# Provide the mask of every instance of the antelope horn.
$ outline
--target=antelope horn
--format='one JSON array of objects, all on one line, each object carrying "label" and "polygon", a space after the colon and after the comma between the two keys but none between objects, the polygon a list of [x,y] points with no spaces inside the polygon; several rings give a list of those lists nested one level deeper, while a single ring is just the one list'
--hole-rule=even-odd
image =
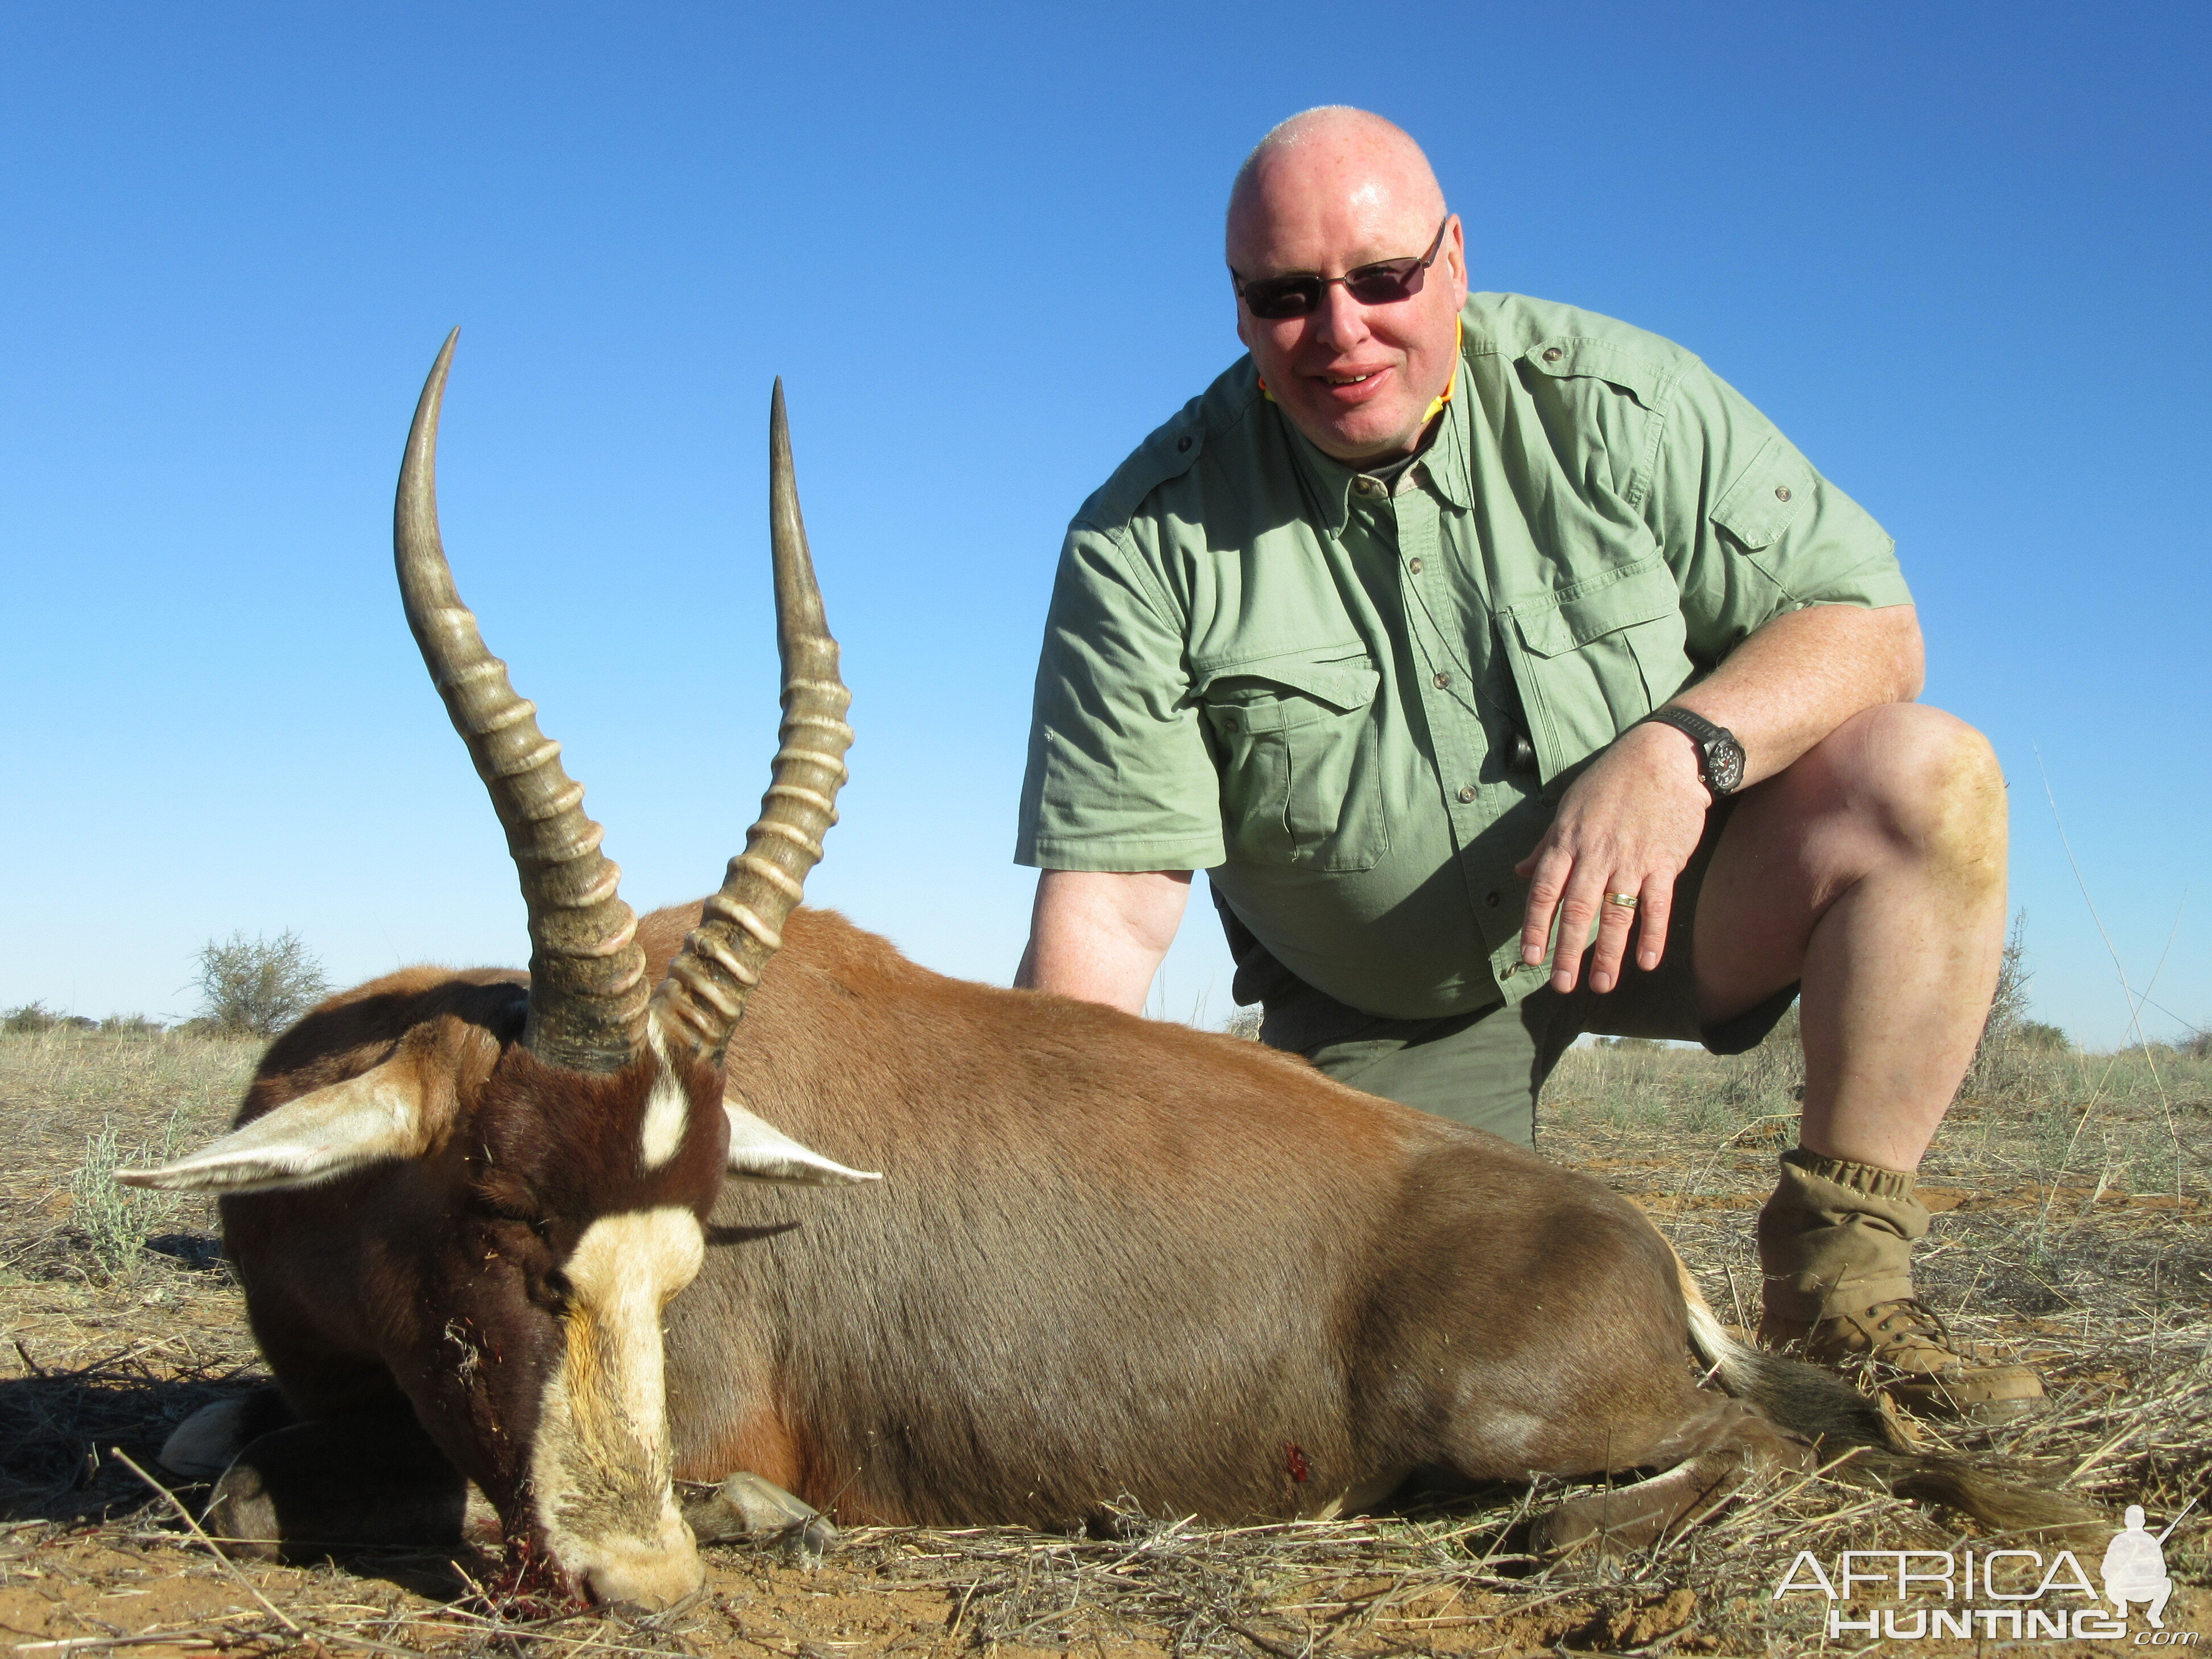
[{"label": "antelope horn", "polygon": [[632,1060],[642,1039],[647,989],[635,915],[617,896],[619,868],[599,852],[604,831],[582,811],[583,788],[570,780],[559,763],[559,744],[542,736],[533,705],[514,691],[504,662],[488,653],[474,617],[458,595],[442,546],[436,512],[434,464],[442,394],[459,330],[447,337],[425,384],[407,443],[394,510],[395,564],[408,620],[426,665],[491,798],[518,869],[532,941],[530,1003],[524,1043],[550,1065],[590,1072],[616,1071]]},{"label": "antelope horn", "polygon": [[782,927],[801,896],[804,878],[822,856],[821,837],[836,820],[834,798],[848,775],[842,759],[854,734],[842,718],[851,696],[838,675],[838,646],[828,631],[805,532],[793,473],[781,379],[772,393],[770,444],[772,551],[784,715],[770,782],[744,851],[731,860],[720,891],[705,902],[702,916],[653,994],[651,1012],[656,1031],[702,1059],[717,1063],[768,959],[781,945]]}]

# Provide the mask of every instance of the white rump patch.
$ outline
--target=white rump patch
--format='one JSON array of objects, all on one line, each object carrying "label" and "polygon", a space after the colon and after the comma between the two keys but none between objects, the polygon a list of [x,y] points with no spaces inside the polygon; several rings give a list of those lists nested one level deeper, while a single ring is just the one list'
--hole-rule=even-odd
[{"label": "white rump patch", "polygon": [[129,1185],[214,1194],[238,1194],[296,1189],[334,1179],[376,1161],[418,1156],[423,1149],[422,1088],[413,1066],[392,1060],[346,1081],[299,1097],[194,1153],[155,1168],[117,1170],[116,1179]]}]

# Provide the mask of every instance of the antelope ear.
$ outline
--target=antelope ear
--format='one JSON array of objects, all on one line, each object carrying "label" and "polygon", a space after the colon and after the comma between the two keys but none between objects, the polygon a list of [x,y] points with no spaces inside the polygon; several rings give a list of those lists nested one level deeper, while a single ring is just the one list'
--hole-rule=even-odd
[{"label": "antelope ear", "polygon": [[129,1185],[221,1194],[289,1190],[332,1180],[375,1161],[413,1156],[423,1150],[422,1087],[413,1068],[386,1063],[356,1077],[294,1099],[195,1153],[155,1168],[116,1171],[116,1179]]},{"label": "antelope ear", "polygon": [[879,1173],[857,1171],[836,1163],[785,1135],[757,1115],[726,1099],[723,1106],[729,1122],[729,1168],[739,1178],[788,1183],[834,1184],[864,1182],[883,1179]]}]

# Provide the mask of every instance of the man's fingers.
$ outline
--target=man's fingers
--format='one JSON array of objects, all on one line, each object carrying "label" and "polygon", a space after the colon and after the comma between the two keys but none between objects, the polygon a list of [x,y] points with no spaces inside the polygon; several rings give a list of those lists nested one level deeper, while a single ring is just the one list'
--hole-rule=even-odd
[{"label": "man's fingers", "polygon": [[1591,989],[1601,994],[1613,990],[1620,981],[1620,968],[1632,927],[1637,917],[1637,907],[1614,902],[1615,896],[1632,896],[1636,890],[1617,877],[1607,885],[1598,912],[1598,932],[1593,950],[1590,968]]},{"label": "man's fingers", "polygon": [[1560,993],[1571,992],[1576,984],[1586,941],[1590,938],[1590,928],[1600,906],[1603,888],[1601,878],[1591,873],[1592,865],[1587,860],[1577,863],[1571,878],[1560,908],[1560,919],[1551,985]]},{"label": "man's fingers", "polygon": [[1522,943],[1523,962],[1531,964],[1540,963],[1549,942],[1553,915],[1575,865],[1571,856],[1559,848],[1541,848],[1521,868],[1529,873],[1531,883],[1526,903]]},{"label": "man's fingers", "polygon": [[1656,970],[1663,957],[1670,924],[1674,878],[1661,872],[1653,872],[1644,882],[1638,914],[1638,957],[1639,966],[1646,971]]}]

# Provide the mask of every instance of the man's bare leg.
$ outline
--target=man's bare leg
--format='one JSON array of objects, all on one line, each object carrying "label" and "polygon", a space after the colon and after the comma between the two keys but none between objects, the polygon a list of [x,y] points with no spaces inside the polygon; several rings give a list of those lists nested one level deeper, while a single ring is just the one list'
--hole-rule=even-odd
[{"label": "man's bare leg", "polygon": [[1710,1024],[1742,1012],[1793,980],[1802,981],[1801,1017],[1807,1066],[1802,1143],[1822,1155],[1911,1171],[1917,1164],[1962,1079],[1988,1012],[2004,941],[2007,831],[2004,781],[1986,739],[1954,717],[1917,704],[1890,704],[1857,714],[1785,771],[1745,793],[1715,850],[1695,916],[1694,957],[1701,1013]]},{"label": "man's bare leg", "polygon": [[1763,1337],[1803,1341],[1819,1358],[1881,1361],[1903,1403],[2001,1417],[2032,1408],[2041,1390],[2032,1372],[1962,1352],[1912,1296],[1908,1253],[1927,1226],[1927,1212],[1912,1196],[1912,1176],[1964,1076],[1989,1009],[2004,940],[2007,826],[2003,779],[1985,738],[1950,715],[1917,705],[1894,703],[1859,713],[1783,772],[1745,793],[1716,848],[1693,921],[1700,1014],[1710,1026],[1744,1011],[1794,979],[1801,981],[1806,1082],[1799,1150],[1784,1157],[1781,1186],[1760,1217],[1760,1249],[1767,1279]]}]

